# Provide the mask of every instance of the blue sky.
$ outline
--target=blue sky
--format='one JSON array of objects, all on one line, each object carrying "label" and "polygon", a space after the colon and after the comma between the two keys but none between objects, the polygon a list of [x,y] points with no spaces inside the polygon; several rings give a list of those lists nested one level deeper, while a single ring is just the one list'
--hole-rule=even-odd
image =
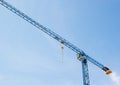
[{"label": "blue sky", "polygon": [[[101,63],[109,67],[113,72],[113,74],[109,76],[104,73],[101,69],[94,65],[88,62],[89,66],[90,80],[91,85],[120,85],[120,62],[119,64],[120,56],[120,44],[119,46],[120,40],[120,0],[28,0],[30,1],[24,0],[5,0],[43,25],[49,28],[63,37],[78,47],[83,50],[89,55]],[[0,69],[1,67],[0,74],[0,85],[82,85],[82,74],[81,69],[82,71],[81,63],[76,58],[76,53],[65,47],[64,50],[64,60],[62,64],[62,56],[61,47],[62,45],[55,40],[50,37],[16,15],[9,11],[4,7],[0,6],[0,29],[1,27],[0,36]]]}]

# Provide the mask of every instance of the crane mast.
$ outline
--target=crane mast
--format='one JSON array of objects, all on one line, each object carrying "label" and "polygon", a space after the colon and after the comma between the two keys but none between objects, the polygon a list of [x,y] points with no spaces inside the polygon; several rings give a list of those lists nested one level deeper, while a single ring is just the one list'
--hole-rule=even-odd
[{"label": "crane mast", "polygon": [[71,43],[65,39],[61,37],[61,36],[54,32],[50,29],[46,27],[44,27],[44,26],[40,24],[36,21],[31,18],[24,13],[14,7],[5,1],[4,0],[0,0],[0,4],[17,15],[25,20],[40,30],[42,30],[42,31],[50,36],[61,43],[62,44],[74,51],[74,52],[78,54],[78,55],[77,59],[81,61],[82,65],[83,79],[83,84],[86,85],[90,85],[89,77],[88,66],[87,61],[89,61],[94,64],[100,68],[104,71],[105,71],[106,74],[109,74],[113,72],[107,67],[103,65],[94,59],[89,56],[83,51]]}]

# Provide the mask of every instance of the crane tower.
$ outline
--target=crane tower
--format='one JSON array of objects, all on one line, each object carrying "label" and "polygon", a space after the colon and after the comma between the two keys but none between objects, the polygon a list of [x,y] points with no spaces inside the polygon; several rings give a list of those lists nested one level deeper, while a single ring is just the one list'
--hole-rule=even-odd
[{"label": "crane tower", "polygon": [[14,7],[7,2],[3,0],[0,0],[0,4],[9,10],[25,20],[37,28],[50,36],[59,42],[75,52],[75,54],[76,52],[78,56],[77,58],[80,62],[81,60],[82,66],[83,80],[83,85],[90,85],[89,74],[88,67],[88,63],[87,63],[88,61],[92,63],[100,68],[104,71],[105,71],[106,74],[109,74],[113,72],[107,67],[100,63],[94,59],[92,58],[83,51],[71,43],[65,39],[61,37],[61,36],[54,32],[50,29],[45,27],[34,20],[28,16],[24,13]]}]

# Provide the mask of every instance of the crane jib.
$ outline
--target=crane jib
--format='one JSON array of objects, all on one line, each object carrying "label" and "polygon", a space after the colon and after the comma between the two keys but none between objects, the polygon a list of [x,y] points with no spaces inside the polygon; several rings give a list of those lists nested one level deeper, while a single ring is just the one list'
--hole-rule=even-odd
[{"label": "crane jib", "polygon": [[19,10],[14,7],[3,0],[0,0],[0,4],[7,8],[9,10],[13,12],[25,20],[39,29],[46,33],[50,36],[54,38],[55,39],[69,48],[78,54],[82,55],[83,59],[85,55],[85,58],[87,58],[87,60],[88,60],[99,67],[103,69],[104,65],[101,64],[92,58],[87,55],[87,57],[86,55],[83,51],[74,45],[69,42],[65,39],[63,38],[59,35],[52,31],[48,28],[45,27],[34,20]]},{"label": "crane jib", "polygon": [[75,52],[79,55],[78,58],[78,60],[82,61],[83,73],[83,79],[84,85],[90,85],[89,82],[88,68],[87,64],[87,60],[94,64],[100,68],[104,71],[107,73],[105,74],[110,74],[112,71],[108,68],[97,61],[86,54],[84,53],[86,52],[84,52],[80,49],[65,39],[61,37],[61,36],[56,33],[52,31],[48,28],[45,27],[34,20],[22,12],[6,2],[7,1],[1,0],[0,0],[0,4],[5,7],[9,10],[13,12],[14,13],[28,22],[40,30],[42,30],[42,31],[50,36],[61,43],[62,44],[63,44],[67,47],[74,51]]}]

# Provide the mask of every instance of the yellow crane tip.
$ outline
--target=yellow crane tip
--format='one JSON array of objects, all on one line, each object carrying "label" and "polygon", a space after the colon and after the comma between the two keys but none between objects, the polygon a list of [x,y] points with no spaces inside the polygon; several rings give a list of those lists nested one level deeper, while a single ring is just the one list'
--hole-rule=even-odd
[{"label": "yellow crane tip", "polygon": [[110,70],[106,70],[108,71],[105,71],[107,75],[111,74],[113,72]]}]

